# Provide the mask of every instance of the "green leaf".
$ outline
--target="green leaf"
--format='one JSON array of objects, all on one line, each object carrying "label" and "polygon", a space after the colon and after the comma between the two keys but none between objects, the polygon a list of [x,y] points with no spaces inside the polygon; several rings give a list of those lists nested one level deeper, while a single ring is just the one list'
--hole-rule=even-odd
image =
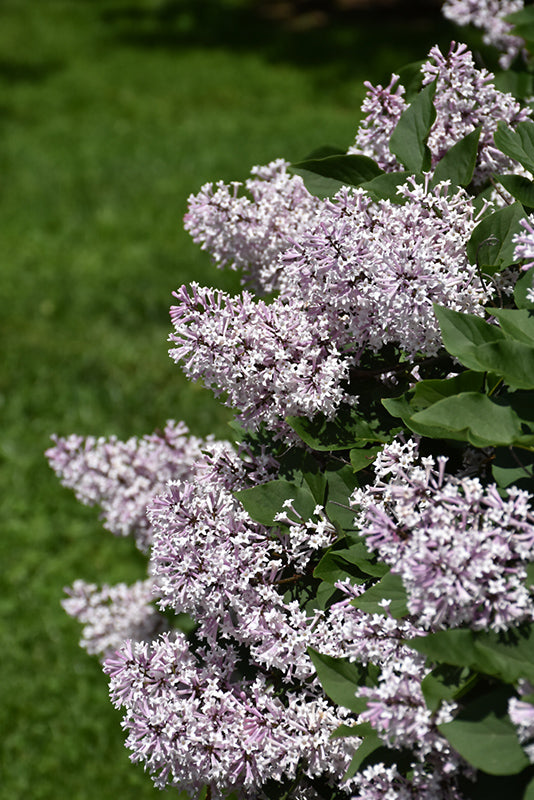
[{"label": "green leaf", "polygon": [[382,600],[391,600],[389,607],[389,611],[394,618],[402,618],[408,614],[407,601],[407,595],[400,575],[393,574],[389,571],[379,582],[375,584],[356,599],[350,602],[353,606],[367,613],[388,615],[381,603]]},{"label": "green leaf", "polygon": [[[364,189],[374,201],[387,200],[397,204],[404,204],[407,200],[397,192],[398,187],[405,184],[408,178],[412,176],[411,172],[405,171],[381,175],[368,182],[361,184],[360,188]],[[415,176],[422,179],[422,175]]]},{"label": "green leaf", "polygon": [[409,171],[416,173],[430,169],[431,163],[431,155],[426,143],[431,128],[436,118],[436,111],[433,104],[433,100],[436,89],[436,80],[422,89],[410,105],[403,113],[396,127],[391,136],[389,145],[390,150]]},{"label": "green leaf", "polygon": [[524,794],[522,800],[534,800],[534,779],[529,782],[527,786]]},{"label": "green leaf", "polygon": [[498,486],[503,489],[513,484],[518,488],[533,492],[534,486],[533,480],[534,472],[534,454],[522,449],[516,451],[512,448],[497,448],[492,465],[492,471],[493,477]]},{"label": "green leaf", "polygon": [[312,420],[299,417],[288,417],[286,421],[302,440],[311,448],[318,451],[333,451],[349,449],[364,445],[368,442],[386,442],[391,440],[392,436],[380,431],[365,420],[359,411],[345,406],[334,420],[329,420],[323,415],[316,415]]},{"label": "green leaf", "polygon": [[495,74],[494,83],[497,89],[502,92],[511,94],[516,98],[522,100],[528,98],[534,94],[534,76],[527,72],[518,72],[509,69]]},{"label": "green leaf", "polygon": [[497,327],[486,322],[478,316],[459,312],[443,307],[434,305],[434,311],[439,322],[443,343],[448,352],[474,371],[481,371],[475,355],[479,346],[506,339],[504,333]]},{"label": "green leaf", "polygon": [[491,275],[500,270],[515,263],[514,255],[515,247],[513,236],[521,230],[519,222],[525,215],[523,207],[517,202],[484,217],[475,228],[467,244],[467,253],[470,263],[478,265],[482,272]]},{"label": "green leaf", "polygon": [[420,425],[433,428],[435,437],[469,442],[476,447],[486,447],[512,444],[521,440],[522,436],[520,421],[517,415],[510,407],[497,405],[490,400],[486,395],[473,392],[467,392],[440,401],[432,406],[414,414],[409,420],[416,426]]},{"label": "green leaf", "polygon": [[378,736],[376,733],[371,733],[365,737],[362,743],[354,755],[352,760],[342,780],[345,781],[354,776],[360,769],[365,760],[374,752],[384,747],[384,743]]},{"label": "green leaf", "polygon": [[499,690],[475,700],[463,708],[456,718],[450,722],[438,725],[439,730],[459,754],[474,767],[492,775],[504,775],[517,774],[527,767],[530,763],[519,742],[515,727],[507,715],[509,692],[505,690]]},{"label": "green leaf", "polygon": [[397,71],[399,78],[398,85],[402,86],[406,89],[404,96],[407,102],[411,103],[414,98],[418,95],[422,87],[423,75],[421,69],[425,63],[424,59],[419,61],[411,62],[405,65]]},{"label": "green leaf", "polygon": [[524,176],[511,174],[504,175],[495,175],[496,180],[518,201],[524,206],[528,208],[534,208],[534,182]]},{"label": "green leaf", "polygon": [[436,712],[443,701],[451,701],[460,697],[478,680],[478,676],[465,667],[459,667],[446,664],[440,664],[421,681],[421,687],[427,706],[432,712]]},{"label": "green leaf", "polygon": [[517,341],[532,345],[534,346],[534,313],[526,309],[498,309],[496,308],[491,311],[492,315],[496,317],[505,335]]},{"label": "green leaf", "polygon": [[292,165],[292,169],[297,172],[301,170],[309,172],[341,182],[342,185],[357,186],[384,173],[375,161],[365,155],[349,154],[342,155],[331,155],[321,158],[308,159]]},{"label": "green leaf", "polygon": [[405,645],[425,655],[434,662],[460,666],[496,677],[507,683],[516,683],[519,679],[524,678],[532,682],[534,678],[534,635],[532,625],[526,624],[515,629],[511,629],[503,633],[490,632],[477,632],[467,629],[456,629],[437,632],[405,641]]},{"label": "green leaf", "polygon": [[432,180],[432,186],[437,185],[441,181],[450,180],[453,185],[466,187],[471,182],[478,154],[478,145],[480,137],[481,128],[479,127],[451,147],[438,163],[435,168]]},{"label": "green leaf", "polygon": [[527,121],[519,123],[514,129],[510,128],[505,122],[501,121],[494,135],[494,140],[497,147],[504,153],[522,165],[530,172],[534,172],[534,123]]},{"label": "green leaf", "polygon": [[319,578],[332,584],[349,576],[357,578],[360,583],[369,580],[369,576],[376,577],[383,577],[388,571],[388,567],[374,558],[369,552],[363,541],[359,541],[347,548],[341,548],[338,543],[328,550],[322,557],[314,571],[314,577]]},{"label": "green leaf", "polygon": [[382,446],[378,446],[365,449],[359,448],[355,448],[350,451],[350,459],[352,468],[355,473],[370,467],[376,458],[377,454],[382,450]]},{"label": "green leaf", "polygon": [[351,662],[347,659],[333,657],[321,654],[309,647],[308,653],[314,665],[320,682],[325,692],[333,702],[356,713],[361,713],[367,706],[365,699],[356,697],[356,692],[367,676],[367,672],[365,668],[358,664]]},{"label": "green leaf", "polygon": [[[520,341],[510,341],[503,330],[485,322],[475,315],[463,314],[435,305],[434,309],[440,325],[444,345],[446,349],[466,366],[474,370],[492,372],[503,377],[507,384],[518,389],[534,389],[534,347],[524,342],[529,340],[528,332],[532,327],[527,313],[514,312],[520,316],[514,317],[513,313],[495,311],[495,316],[502,320],[509,338],[513,329],[518,332],[518,325],[528,322],[527,330],[522,336]],[[517,319],[517,324],[513,324],[513,319]]]},{"label": "green leaf", "polygon": [[345,465],[337,464],[335,469],[327,468],[324,473],[327,483],[326,501],[325,510],[326,514],[331,521],[342,529],[352,530],[354,527],[354,520],[355,514],[354,509],[350,507],[349,498],[358,484],[358,480],[351,466]]},{"label": "green leaf", "polygon": [[480,391],[484,388],[485,379],[484,374],[468,370],[450,379],[432,379],[419,382],[410,390],[400,397],[383,399],[383,404],[390,414],[400,417],[409,428],[422,435],[432,438],[440,438],[442,430],[433,426],[426,426],[414,423],[412,418],[415,413],[422,410],[447,397],[453,396],[466,391]]},{"label": "green leaf", "polygon": [[534,302],[527,298],[527,294],[529,289],[533,288],[534,284],[534,266],[525,272],[517,282],[514,289],[514,300],[519,309],[523,309],[534,310]]},{"label": "green leaf", "polygon": [[283,505],[286,500],[293,500],[294,507],[305,520],[309,519],[313,514],[316,504],[315,499],[306,485],[299,486],[283,479],[279,479],[247,489],[235,492],[234,496],[239,500],[252,519],[264,525],[271,526],[280,524],[275,522],[274,517],[284,510]]},{"label": "green leaf", "polygon": [[323,157],[307,159],[291,165],[290,171],[301,176],[308,191],[315,196],[322,198],[334,196],[343,186],[358,186],[383,174],[383,170],[368,156],[353,154],[332,154]]}]

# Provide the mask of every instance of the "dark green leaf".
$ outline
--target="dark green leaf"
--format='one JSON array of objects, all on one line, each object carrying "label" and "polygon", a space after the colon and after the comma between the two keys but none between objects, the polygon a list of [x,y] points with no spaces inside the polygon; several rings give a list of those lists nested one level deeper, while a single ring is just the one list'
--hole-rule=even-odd
[{"label": "dark green leaf", "polygon": [[333,702],[356,713],[360,713],[367,708],[365,698],[356,698],[356,692],[365,679],[367,673],[364,667],[352,662],[347,659],[337,658],[321,654],[309,647],[308,652],[316,670],[320,682],[325,692]]},{"label": "dark green leaf", "polygon": [[408,614],[406,589],[405,591],[401,576],[388,572],[379,582],[375,584],[356,599],[350,602],[352,605],[367,613],[376,614],[387,614],[381,602],[383,600],[388,600],[392,601],[388,607],[389,611],[394,618],[402,618]]},{"label": "dark green leaf", "polygon": [[412,101],[420,91],[422,86],[423,75],[421,69],[426,62],[423,60],[408,63],[397,71],[399,78],[398,85],[402,86],[406,89],[404,96],[407,102],[411,103]]},{"label": "dark green leaf", "polygon": [[307,155],[303,160],[305,161],[313,159],[325,158],[329,156],[336,155],[346,155],[346,150],[332,145],[323,145],[316,148]]},{"label": "dark green leaf", "polygon": [[330,155],[326,157],[310,159],[293,164],[291,168],[295,171],[303,170],[340,181],[342,185],[357,186],[366,181],[371,180],[384,172],[372,159],[364,155],[350,154]]},{"label": "dark green leaf", "polygon": [[365,760],[374,752],[384,747],[384,743],[378,736],[376,733],[371,733],[365,737],[362,743],[354,755],[352,760],[342,780],[345,781],[354,776],[360,769]]},{"label": "dark green leaf", "polygon": [[383,404],[390,414],[400,417],[406,425],[419,434],[433,438],[439,438],[442,433],[441,429],[434,426],[426,426],[413,423],[412,418],[415,413],[429,407],[443,398],[453,396],[466,391],[482,391],[485,381],[484,374],[468,370],[450,379],[433,379],[419,382],[415,387],[399,397],[384,399]]},{"label": "dark green leaf", "polygon": [[325,472],[325,476],[327,483],[327,487],[325,511],[327,516],[334,524],[337,523],[340,528],[349,530],[353,529],[355,512],[350,506],[349,499],[354,490],[359,483],[351,466],[347,465],[343,466],[339,465],[336,469],[327,468]]},{"label": "dark green leaf", "polygon": [[368,182],[361,184],[361,188],[365,190],[373,200],[377,201],[384,200],[389,200],[394,203],[403,204],[407,200],[398,193],[398,187],[406,183],[407,179],[413,174],[410,172],[395,172],[381,175]]},{"label": "dark green leaf", "polygon": [[331,739],[352,737],[357,736],[362,737],[375,731],[373,730],[369,723],[363,723],[350,726],[342,724],[330,736]]},{"label": "dark green leaf", "polygon": [[350,459],[352,468],[354,472],[358,472],[371,466],[375,459],[378,453],[382,450],[382,446],[379,446],[366,449],[358,448],[350,450]]},{"label": "dark green leaf", "polygon": [[273,518],[284,510],[283,505],[286,500],[292,499],[294,507],[305,520],[311,518],[316,505],[315,499],[306,485],[298,486],[285,480],[281,479],[236,492],[235,496],[241,503],[251,518],[260,523],[267,526],[278,525]]},{"label": "dark green leaf", "polygon": [[333,451],[349,449],[364,445],[368,442],[385,442],[390,441],[392,437],[369,424],[358,410],[351,408],[343,408],[334,420],[330,420],[322,415],[318,415],[311,420],[306,418],[296,417],[288,417],[286,421],[302,440],[313,449],[319,451]]},{"label": "dark green leaf", "polygon": [[344,186],[356,186],[380,176],[383,172],[373,160],[367,156],[354,154],[335,154],[320,158],[312,158],[293,164],[289,170],[301,176],[308,191],[318,197],[324,198],[333,196]]},{"label": "dark green leaf", "polygon": [[517,282],[514,289],[514,300],[519,309],[525,309],[534,310],[534,302],[528,299],[527,296],[528,291],[533,288],[534,282],[534,267],[532,267],[526,271]]},{"label": "dark green leaf", "polygon": [[446,664],[440,664],[422,680],[421,686],[427,707],[433,712],[437,711],[443,701],[451,701],[459,697],[478,680],[477,675],[472,673],[468,668],[453,666]]},{"label": "dark green leaf", "polygon": [[480,138],[481,128],[479,127],[455,144],[442,158],[436,166],[432,180],[433,187],[441,181],[450,180],[453,185],[461,186],[465,187],[471,182],[477,158],[479,138]]},{"label": "dark green leaf", "polygon": [[534,678],[534,635],[532,625],[525,625],[503,633],[487,632],[477,632],[467,629],[457,629],[437,632],[405,641],[406,645],[424,654],[434,662],[466,667],[498,678],[507,683],[516,683],[519,679],[524,678],[532,682]]},{"label": "dark green leaf", "polygon": [[486,395],[473,392],[467,392],[442,400],[430,407],[414,414],[410,420],[416,426],[429,426],[434,429],[436,437],[469,442],[476,447],[509,445],[522,440],[520,420],[510,407],[496,405]]},{"label": "dark green leaf", "polygon": [[534,182],[524,176],[511,174],[504,175],[495,175],[496,180],[518,201],[524,206],[528,208],[534,208]]},{"label": "dark green leaf", "polygon": [[431,155],[426,143],[431,128],[436,118],[436,111],[433,104],[433,100],[436,89],[436,82],[434,81],[422,89],[410,105],[403,113],[396,127],[391,136],[389,145],[390,150],[409,171],[416,173],[429,169],[431,165]]},{"label": "dark green leaf", "polygon": [[463,709],[457,717],[450,722],[439,725],[438,728],[456,751],[474,767],[492,775],[504,775],[517,774],[527,767],[530,763],[519,742],[516,729],[507,714],[509,691],[499,690],[473,701]]},{"label": "dark green leaf", "polygon": [[519,220],[526,216],[523,207],[517,202],[484,217],[475,228],[467,244],[467,253],[470,263],[478,265],[482,272],[490,275],[502,269],[515,263],[514,255],[515,245],[513,241],[513,236],[520,231]]},{"label": "dark green leaf", "polygon": [[516,98],[522,100],[534,95],[534,79],[531,73],[525,72],[518,72],[509,69],[495,74],[494,83],[497,89],[502,92],[511,94]]},{"label": "dark green leaf", "polygon": [[388,570],[387,566],[372,557],[362,540],[346,548],[341,548],[336,544],[325,553],[314,571],[314,576],[331,583],[344,579],[349,575],[363,581],[368,580],[369,576],[376,577],[383,577]]},{"label": "dark green leaf", "polygon": [[503,489],[513,484],[520,488],[531,492],[534,488],[533,480],[534,470],[534,454],[522,449],[516,450],[512,448],[498,448],[495,453],[494,459],[492,465],[492,471],[493,477],[498,486]]},{"label": "dark green leaf", "polygon": [[524,121],[515,126],[515,130],[511,128],[504,122],[500,122],[494,136],[494,140],[497,147],[504,153],[521,164],[530,172],[534,172],[534,123],[528,121]]}]

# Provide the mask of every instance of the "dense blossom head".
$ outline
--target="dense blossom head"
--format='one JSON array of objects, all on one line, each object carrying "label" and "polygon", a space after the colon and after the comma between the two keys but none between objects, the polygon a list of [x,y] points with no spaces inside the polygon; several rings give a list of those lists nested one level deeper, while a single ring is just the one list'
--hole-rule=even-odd
[{"label": "dense blossom head", "polygon": [[[215,446],[213,437],[203,440],[190,435],[185,423],[168,421],[164,429],[138,439],[133,437],[124,442],[113,436],[108,438],[72,435],[65,438],[53,437],[55,445],[46,452],[50,464],[65,486],[74,489],[77,499],[87,505],[101,507],[105,527],[119,536],[133,535],[139,548],[147,551],[152,537],[146,514],[146,506],[155,494],[164,487],[168,480],[181,478],[193,474],[199,465],[204,463],[203,449]],[[225,442],[216,447],[230,447]]]},{"label": "dense blossom head", "polygon": [[82,580],[76,580],[72,586],[66,589],[67,597],[61,602],[66,612],[83,624],[83,633],[80,644],[88,653],[106,657],[121,647],[125,640],[150,641],[168,627],[168,623],[155,607],[157,591],[152,578],[129,585],[122,583],[99,587],[95,584],[89,584]]},{"label": "dense blossom head", "polygon": [[242,184],[234,182],[228,186],[221,181],[214,185],[209,183],[202,187],[198,195],[190,195],[188,212],[184,219],[184,227],[201,247],[210,253],[215,263],[220,266],[228,265],[243,272],[243,282],[250,282],[260,291],[273,291],[277,285],[277,258],[299,231],[305,229],[320,207],[320,200],[307,192],[301,177],[289,174],[287,170],[289,163],[280,158],[266,166],[252,168],[252,177],[245,182],[246,195],[238,194]]},{"label": "dense blossom head", "polygon": [[445,17],[461,26],[472,25],[480,29],[484,32],[483,40],[485,44],[492,45],[502,52],[499,63],[506,70],[524,48],[524,41],[511,33],[512,25],[506,21],[506,17],[523,9],[525,0],[445,0],[442,10]]},{"label": "dense blossom head", "polygon": [[283,420],[288,416],[334,415],[342,402],[352,402],[346,388],[350,372],[366,348],[377,351],[386,344],[397,344],[407,354],[435,355],[441,341],[432,303],[478,314],[489,295],[474,267],[467,260],[465,246],[476,223],[472,202],[464,190],[451,190],[446,183],[433,188],[410,181],[398,190],[405,202],[373,201],[361,190],[344,189],[321,206],[321,213],[280,257],[279,296],[269,304],[244,291],[238,298],[194,284],[175,293],[179,304],[170,309],[175,331],[170,337],[175,346],[170,353],[191,379],[201,379],[239,413],[241,421],[250,429],[263,425],[289,435]]},{"label": "dense blossom head", "polygon": [[213,645],[194,654],[182,634],[163,636],[151,645],[126,643],[117,654],[106,661],[105,670],[110,676],[111,697],[116,706],[127,708],[123,726],[128,732],[127,746],[132,750],[132,760],[143,762],[159,788],[170,785],[196,793],[207,784],[215,798],[223,798],[232,790],[237,790],[241,796],[254,798],[267,780],[294,779],[299,766],[304,777],[338,777],[343,774],[359,741],[330,740],[330,735],[346,716],[336,711],[323,699],[288,693],[283,703],[261,675],[254,679],[240,678],[237,653],[229,646],[223,648]]},{"label": "dense blossom head", "polygon": [[531,510],[531,495],[511,487],[506,498],[500,496],[495,486],[483,487],[477,478],[462,478],[444,474],[446,459],[428,457],[418,458],[415,442],[410,441],[403,445],[396,443],[386,447],[376,463],[376,480],[374,486],[354,492],[353,502],[359,509],[357,522],[370,547],[401,576],[408,595],[408,608],[422,626],[431,629],[450,627],[466,624],[475,629],[504,630],[526,620],[534,620],[534,605],[525,584],[527,563],[534,559],[534,516]]},{"label": "dense blossom head", "polygon": [[[500,121],[504,121],[513,126],[526,118],[530,112],[521,108],[519,103],[509,94],[498,91],[493,84],[493,75],[484,69],[475,68],[472,55],[465,45],[453,43],[447,55],[443,54],[437,45],[430,50],[428,59],[422,67],[423,86],[436,80],[434,103],[436,111],[436,119],[431,129],[428,141],[433,165],[457,142],[480,126],[481,130],[478,158],[474,176],[474,182],[481,183],[493,172],[514,171],[514,163],[497,150],[493,141],[493,135]],[[394,77],[387,88],[370,89],[363,107],[366,115],[357,133],[355,144],[348,152],[361,153],[374,158],[386,172],[402,169],[389,150],[389,139],[403,111],[402,96],[405,90],[398,84]]]}]

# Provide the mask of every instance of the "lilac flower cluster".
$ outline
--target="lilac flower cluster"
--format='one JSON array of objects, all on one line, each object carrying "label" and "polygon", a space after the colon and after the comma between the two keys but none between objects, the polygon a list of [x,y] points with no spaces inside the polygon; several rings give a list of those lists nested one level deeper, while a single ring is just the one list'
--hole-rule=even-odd
[{"label": "lilac flower cluster", "polygon": [[197,464],[201,458],[203,449],[214,445],[213,436],[205,440],[190,436],[186,424],[168,421],[163,431],[137,439],[133,437],[124,443],[113,436],[109,438],[73,435],[65,438],[54,436],[55,446],[46,451],[49,462],[64,486],[74,489],[77,499],[85,505],[101,507],[104,526],[113,533],[120,536],[132,535],[141,550],[147,551],[151,540],[150,528],[146,515],[147,504],[156,493],[163,488],[168,480],[182,478],[194,473]]},{"label": "lilac flower cluster", "polygon": [[250,680],[241,676],[238,654],[228,645],[222,648],[213,643],[192,653],[185,636],[178,634],[164,635],[151,645],[127,643],[105,663],[105,670],[110,677],[111,696],[115,706],[127,708],[123,724],[128,733],[127,745],[132,751],[132,761],[143,761],[158,787],[175,786],[196,793],[207,784],[213,797],[220,798],[237,789],[240,796],[253,797],[267,780],[294,780],[298,772],[311,791],[304,796],[315,797],[312,780],[320,775],[324,779],[339,778],[347,768],[351,755],[360,740],[348,746],[346,740],[329,740],[330,735],[346,716],[342,712],[333,710],[324,698],[288,691],[282,701],[262,675]]},{"label": "lilac flower cluster", "polygon": [[466,257],[465,245],[477,221],[471,200],[464,190],[451,191],[445,183],[433,188],[410,181],[398,190],[407,201],[401,205],[387,201],[373,202],[363,190],[342,189],[332,200],[323,201],[320,214],[280,257],[279,295],[270,305],[246,292],[237,297],[193,285],[174,294],[180,303],[170,310],[173,326],[171,356],[193,380],[201,379],[239,413],[242,424],[253,429],[262,424],[288,435],[283,419],[290,415],[312,417],[319,412],[332,418],[342,402],[355,402],[345,391],[350,372],[366,348],[377,351],[386,343],[397,343],[409,356],[436,354],[441,339],[431,304],[439,303],[461,311],[479,313],[490,295]]},{"label": "lilac flower cluster", "polygon": [[375,463],[376,481],[372,486],[354,491],[352,502],[358,509],[357,521],[368,544],[402,579],[408,595],[408,608],[423,628],[436,630],[466,624],[476,630],[489,629],[500,631],[534,618],[534,604],[526,585],[526,564],[534,559],[534,515],[531,508],[531,495],[512,486],[503,499],[493,484],[484,488],[478,479],[445,475],[445,458],[417,457],[417,444],[411,440],[404,444],[397,442],[384,448]]},{"label": "lilac flower cluster", "polygon": [[507,69],[511,64],[524,50],[524,41],[519,37],[512,34],[512,25],[506,21],[506,17],[523,9],[525,0],[445,0],[442,11],[446,18],[461,26],[472,25],[480,29],[484,32],[483,40],[485,44],[494,46],[503,53],[499,60],[503,69]]},{"label": "lilac flower cluster", "polygon": [[112,586],[105,585],[100,588],[95,584],[89,584],[82,580],[76,580],[72,586],[66,590],[67,598],[61,602],[66,612],[84,625],[82,638],[80,644],[88,653],[106,657],[121,647],[125,640],[150,641],[154,639],[168,627],[166,620],[157,610],[153,604],[157,591],[152,578],[129,586],[123,583],[116,584]]},{"label": "lilac flower cluster", "polygon": [[266,166],[253,168],[251,178],[246,181],[245,188],[250,196],[238,195],[241,184],[235,182],[227,186],[222,182],[205,184],[197,195],[191,195],[189,199],[189,209],[184,219],[184,226],[191,234],[193,240],[210,253],[216,264],[242,270],[244,281],[249,281],[262,291],[273,291],[276,287],[276,264],[279,253],[284,250],[299,231],[305,229],[320,209],[320,201],[307,191],[300,176],[290,175],[287,170],[289,163],[280,158]]},{"label": "lilac flower cluster", "polygon": [[[494,147],[493,137],[499,122],[504,121],[513,126],[527,118],[531,111],[522,108],[512,95],[498,91],[492,82],[494,76],[485,69],[479,70],[475,67],[472,54],[465,45],[453,43],[447,55],[442,53],[438,46],[433,47],[421,69],[424,86],[436,80],[435,105],[436,119],[431,129],[428,141],[433,166],[456,143],[480,126],[481,130],[477,163],[473,179],[475,183],[481,184],[494,172],[513,172],[518,166]],[[362,108],[366,115],[356,135],[355,143],[347,152],[363,154],[373,158],[385,171],[396,171],[402,168],[389,149],[391,135],[408,103],[403,99],[404,87],[398,85],[398,76],[394,76],[386,88],[368,86],[369,92]]]}]

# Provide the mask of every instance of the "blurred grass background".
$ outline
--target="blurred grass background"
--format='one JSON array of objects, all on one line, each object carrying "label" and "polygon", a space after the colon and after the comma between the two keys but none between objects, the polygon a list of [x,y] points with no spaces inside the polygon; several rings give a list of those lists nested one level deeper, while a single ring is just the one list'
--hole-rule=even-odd
[{"label": "blurred grass background", "polygon": [[348,146],[353,139],[363,93],[362,80],[383,81],[398,66],[423,57],[436,40],[446,47],[454,33],[437,14],[412,18],[404,5],[398,14],[344,14],[313,30],[302,23],[283,27],[258,15],[252,4],[235,0],[0,0],[0,239],[2,256],[0,390],[1,438],[0,636],[2,644],[0,675],[0,797],[12,800],[139,800],[160,796],[140,767],[130,766],[118,715],[108,704],[106,682],[96,661],[78,648],[79,629],[60,608],[63,586],[80,577],[97,582],[133,581],[143,576],[144,562],[127,540],[117,540],[100,528],[97,511],[79,506],[50,472],[43,455],[52,432],[132,436],[150,432],[168,418],[184,419],[197,436],[213,432],[223,437],[229,416],[202,388],[187,383],[165,353],[171,290],[192,279],[236,291],[236,275],[216,271],[183,231],[181,222],[188,196],[208,180],[245,178],[251,166],[280,156],[297,160],[322,143]]}]

